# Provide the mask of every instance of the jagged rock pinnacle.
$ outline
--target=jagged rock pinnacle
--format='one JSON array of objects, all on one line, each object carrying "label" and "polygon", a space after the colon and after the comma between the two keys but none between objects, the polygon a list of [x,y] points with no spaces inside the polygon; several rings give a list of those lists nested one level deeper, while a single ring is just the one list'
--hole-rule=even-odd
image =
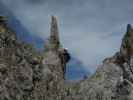
[{"label": "jagged rock pinnacle", "polygon": [[50,35],[51,40],[55,42],[59,42],[59,36],[58,25],[56,17],[52,16],[51,21],[51,29],[50,32],[51,30]]},{"label": "jagged rock pinnacle", "polygon": [[123,37],[121,46],[120,53],[123,57],[123,60],[124,58],[127,62],[129,60],[132,55],[133,57],[133,30],[131,25],[129,23],[127,26],[127,31],[124,37]]},{"label": "jagged rock pinnacle", "polygon": [[50,50],[57,50],[60,46],[59,34],[58,25],[56,17],[52,16],[51,18],[51,22],[50,26],[51,24],[50,31],[50,36],[46,44],[45,45],[45,49]]},{"label": "jagged rock pinnacle", "polygon": [[127,26],[127,34],[128,34],[132,33],[132,29],[133,30],[131,25],[129,23]]},{"label": "jagged rock pinnacle", "polygon": [[60,43],[59,40],[59,34],[57,21],[56,17],[52,16],[51,19],[51,26],[50,35],[50,39],[51,43],[55,44],[55,48],[58,48]]}]

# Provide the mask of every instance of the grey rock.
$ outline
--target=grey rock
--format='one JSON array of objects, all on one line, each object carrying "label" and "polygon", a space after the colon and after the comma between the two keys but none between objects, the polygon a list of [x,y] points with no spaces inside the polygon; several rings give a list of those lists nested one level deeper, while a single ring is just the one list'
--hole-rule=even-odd
[{"label": "grey rock", "polygon": [[59,32],[56,17],[52,16],[51,26],[51,30],[49,39],[45,42],[45,48],[44,52],[38,53],[32,45],[23,42],[17,39],[14,31],[7,26],[6,21],[4,17],[0,16],[0,100],[133,100],[133,30],[130,24],[127,27],[127,31],[124,37],[123,37],[121,46],[119,51],[113,56],[104,60],[102,65],[98,66],[96,72],[91,76],[79,81],[75,82],[69,82],[65,80],[64,75],[65,75],[66,63],[71,59],[70,55],[67,50],[62,47],[59,38]]}]

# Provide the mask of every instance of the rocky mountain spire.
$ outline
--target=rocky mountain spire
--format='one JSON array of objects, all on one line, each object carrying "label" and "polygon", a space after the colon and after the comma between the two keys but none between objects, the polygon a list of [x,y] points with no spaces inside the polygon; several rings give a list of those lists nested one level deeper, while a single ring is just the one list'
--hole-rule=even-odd
[{"label": "rocky mountain spire", "polygon": [[129,23],[127,26],[127,31],[125,35],[122,40],[121,49],[120,47],[120,52],[124,59],[127,61],[129,60],[132,55],[133,57],[133,44],[132,46],[133,42],[133,30],[131,25]]},{"label": "rocky mountain spire", "polygon": [[127,34],[131,34],[133,30],[131,24],[128,24],[127,27]]},{"label": "rocky mountain spire", "polygon": [[50,26],[51,24],[50,31],[50,36],[48,40],[49,41],[46,41],[45,45],[45,49],[48,50],[57,50],[60,46],[59,33],[57,20],[55,16],[52,16],[51,18],[51,22]]},{"label": "rocky mountain spire", "polygon": [[51,42],[58,43],[59,43],[59,36],[58,25],[56,17],[52,16],[51,19],[51,25],[50,34],[50,38]]},{"label": "rocky mountain spire", "polygon": [[50,39],[49,40],[52,48],[56,50],[57,49],[58,49],[60,45],[59,34],[58,27],[57,20],[55,16],[52,16],[51,19],[51,24],[50,35]]}]

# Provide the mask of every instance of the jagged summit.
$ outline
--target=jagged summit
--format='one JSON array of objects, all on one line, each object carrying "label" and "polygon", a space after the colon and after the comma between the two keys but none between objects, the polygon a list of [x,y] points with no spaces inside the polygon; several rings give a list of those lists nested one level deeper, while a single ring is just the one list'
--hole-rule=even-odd
[{"label": "jagged summit", "polygon": [[121,48],[120,49],[120,53],[123,58],[125,61],[129,61],[129,60],[133,55],[133,30],[131,25],[129,23],[127,26],[127,31],[125,35],[122,40]]},{"label": "jagged summit", "polygon": [[60,44],[59,43],[59,32],[58,27],[57,18],[54,16],[52,16],[51,19],[51,24],[50,37],[51,42],[56,43]]},{"label": "jagged summit", "polygon": [[107,58],[106,58],[101,66],[100,65],[93,76],[83,82],[81,82],[81,84],[79,88],[79,90],[82,95],[82,100],[133,100],[133,62],[133,30],[131,25],[129,24],[128,23],[126,33],[123,38],[122,41],[120,49],[113,57]]},{"label": "jagged summit", "polygon": [[131,34],[133,30],[131,24],[128,24],[127,27],[127,34]]},{"label": "jagged summit", "polygon": [[46,41],[45,48],[47,50],[57,50],[60,46],[59,34],[58,25],[56,17],[52,16],[51,18],[50,31],[50,36],[48,40]]},{"label": "jagged summit", "polygon": [[122,37],[122,42],[120,47],[120,51],[117,52],[113,57],[107,58],[103,61],[118,63],[116,64],[122,64],[126,62],[129,62],[133,55],[133,30],[131,25],[129,23],[127,26],[127,30],[123,38]]},{"label": "jagged summit", "polygon": [[[65,79],[66,65],[65,65],[70,59],[70,55],[67,50],[62,47],[60,42],[59,35],[58,25],[56,17],[52,16],[51,18],[51,22],[50,26],[51,24],[50,29],[50,36],[46,42],[45,43],[45,49],[44,47],[45,51],[46,52],[50,52],[48,56],[50,56],[51,58],[50,59],[53,57],[51,56],[55,57],[53,55],[59,56],[61,58],[60,61],[62,65],[62,68],[61,68],[63,72],[62,75]],[[57,52],[55,53],[51,53],[51,51],[53,52]],[[49,62],[50,63],[53,61]]]}]

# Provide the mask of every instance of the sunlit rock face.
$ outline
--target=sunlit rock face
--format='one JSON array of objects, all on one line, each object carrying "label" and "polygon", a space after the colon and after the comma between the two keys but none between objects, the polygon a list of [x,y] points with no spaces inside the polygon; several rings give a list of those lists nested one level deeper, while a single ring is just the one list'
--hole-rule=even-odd
[{"label": "sunlit rock face", "polygon": [[12,29],[8,27],[6,18],[0,15],[0,100],[133,100],[133,42],[133,30],[130,24],[127,27],[127,31],[125,35],[122,40],[122,43],[120,49],[113,57],[107,58],[103,61],[103,64],[99,66],[95,73],[91,76],[77,82],[71,81],[70,82],[65,80],[66,64],[70,59],[70,55],[67,50],[62,47],[59,38],[59,34],[58,25],[56,17],[52,16],[50,37],[48,39],[45,43],[45,50],[41,53],[36,51],[32,46],[17,39],[16,34]]}]

